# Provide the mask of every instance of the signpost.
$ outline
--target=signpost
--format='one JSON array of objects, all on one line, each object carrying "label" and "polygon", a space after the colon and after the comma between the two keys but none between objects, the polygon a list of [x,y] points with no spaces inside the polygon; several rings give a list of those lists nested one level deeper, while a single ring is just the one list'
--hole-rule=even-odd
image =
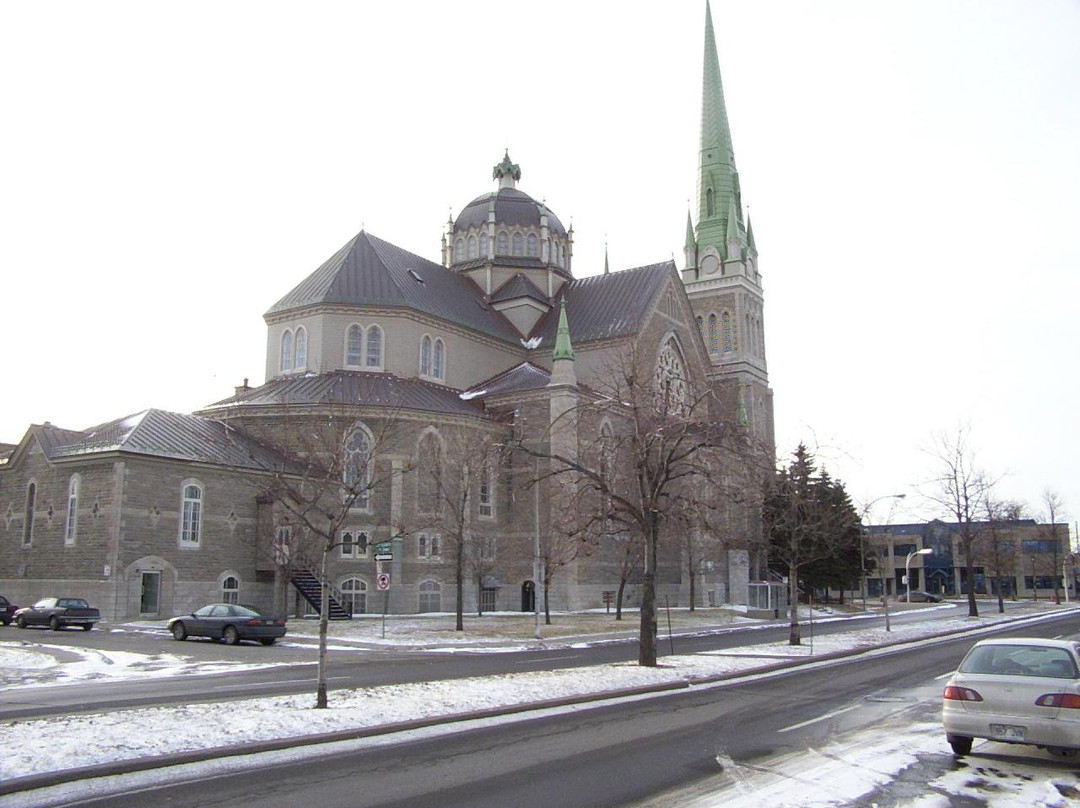
[{"label": "signpost", "polygon": [[382,638],[385,638],[385,629],[391,577],[389,573],[383,571],[382,562],[393,562],[392,542],[379,542],[374,545],[374,556],[376,571],[377,590],[384,592],[384,606],[382,620]]}]

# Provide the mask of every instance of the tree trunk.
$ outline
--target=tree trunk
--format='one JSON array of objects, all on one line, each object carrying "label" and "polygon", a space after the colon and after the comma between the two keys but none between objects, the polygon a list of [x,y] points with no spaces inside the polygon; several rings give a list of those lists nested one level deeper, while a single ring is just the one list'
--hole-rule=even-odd
[{"label": "tree trunk", "polygon": [[455,576],[456,592],[456,615],[455,630],[460,632],[464,630],[463,619],[463,599],[464,579],[463,560],[463,537],[458,535],[456,543],[457,547]]},{"label": "tree trunk", "polygon": [[639,639],[639,665],[653,667],[657,666],[657,627],[656,602],[656,549],[657,539],[655,523],[651,535],[646,536],[646,557],[641,607]]},{"label": "tree trunk", "polygon": [[973,539],[969,536],[965,536],[964,544],[965,554],[965,567],[967,581],[969,613],[970,617],[978,617],[978,609],[975,594],[975,583],[973,553]]},{"label": "tree trunk", "polygon": [[626,584],[626,577],[625,575],[621,577],[617,590],[616,601],[616,614],[615,621],[622,621],[622,609],[624,597],[624,593]]},{"label": "tree trunk", "polygon": [[328,707],[327,688],[327,643],[329,612],[329,590],[327,578],[327,558],[330,547],[324,546],[321,559],[320,572],[321,592],[320,597],[319,642],[317,674],[317,688],[316,709],[324,709]]},{"label": "tree trunk", "polygon": [[998,610],[1000,614],[1004,614],[1004,605],[1003,594],[1002,579],[999,575],[998,582],[998,590],[997,594],[998,606]]},{"label": "tree trunk", "polygon": [[549,574],[547,565],[545,563],[544,582],[544,599],[545,625],[551,625],[550,610],[549,604],[550,602],[550,584],[551,578]]},{"label": "tree trunk", "polygon": [[801,635],[798,614],[798,596],[797,573],[798,567],[789,565],[789,609],[790,621],[789,644],[793,646],[801,645]]},{"label": "tree trunk", "polygon": [[690,599],[689,608],[690,613],[695,611],[695,604],[696,600],[695,596],[696,588],[696,576],[692,563],[689,569],[689,595]]}]

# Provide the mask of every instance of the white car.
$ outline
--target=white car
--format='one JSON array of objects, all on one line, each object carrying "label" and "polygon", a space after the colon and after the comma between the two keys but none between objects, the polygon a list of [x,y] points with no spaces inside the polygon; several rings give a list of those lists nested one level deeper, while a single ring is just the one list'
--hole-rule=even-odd
[{"label": "white car", "polygon": [[983,640],[973,646],[945,687],[942,719],[947,738],[956,756],[969,754],[974,738],[1037,746],[1059,756],[1072,757],[1080,750],[1080,644],[1070,641],[1029,638]]}]

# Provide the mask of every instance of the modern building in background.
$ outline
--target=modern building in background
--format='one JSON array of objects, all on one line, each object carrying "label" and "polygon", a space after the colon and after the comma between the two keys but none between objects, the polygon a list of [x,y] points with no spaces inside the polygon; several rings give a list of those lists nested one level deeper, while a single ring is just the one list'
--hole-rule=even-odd
[{"label": "modern building in background", "polygon": [[[974,592],[980,595],[997,595],[999,591],[1006,597],[1039,598],[1065,597],[1065,582],[1069,583],[1069,598],[1075,598],[1075,558],[1072,554],[1068,524],[1040,524],[1031,518],[993,522],[974,522]],[[880,598],[883,586],[889,595],[901,595],[907,591],[903,580],[909,555],[928,548],[932,553],[911,556],[911,591],[921,590],[944,596],[966,595],[969,585],[962,539],[957,525],[935,520],[919,524],[875,525],[868,528],[869,550],[878,566],[867,575],[868,596]]]},{"label": "modern building in background", "polygon": [[[455,466],[455,449],[519,426],[569,450],[589,443],[588,424],[559,418],[627,352],[649,359],[658,383],[711,387],[772,457],[773,411],[766,364],[762,275],[732,149],[710,11],[706,9],[703,103],[696,210],[687,216],[682,267],[665,260],[595,274],[574,265],[574,234],[551,208],[519,188],[524,174],[507,152],[493,169],[494,188],[474,197],[432,240],[440,259],[435,262],[364,231],[356,234],[266,311],[265,383],[239,385],[231,394],[191,415],[152,409],[82,430],[38,424],[0,454],[0,591],[19,603],[50,594],[86,596],[109,619],[168,616],[217,600],[305,610],[315,561],[301,544],[296,522],[263,492],[273,473],[304,474],[305,458],[294,437],[318,432],[321,424],[348,422],[343,446],[392,473],[354,504],[327,567],[335,605],[345,615],[386,608],[402,614],[455,609],[454,568],[446,550],[449,525],[438,524],[419,476],[406,473],[423,465]],[[538,602],[533,546],[560,518],[514,468],[493,466],[480,475],[468,498],[467,533],[473,563],[464,597],[468,610],[531,610]],[[601,607],[619,582],[619,552],[602,546],[597,553],[567,561],[550,591],[553,610]],[[695,578],[699,603],[746,602],[752,535],[717,542]],[[658,575],[659,596],[684,605],[689,597],[688,570],[674,541]],[[397,436],[393,447],[380,441],[391,423]],[[634,605],[637,575],[631,574],[627,602]]]}]

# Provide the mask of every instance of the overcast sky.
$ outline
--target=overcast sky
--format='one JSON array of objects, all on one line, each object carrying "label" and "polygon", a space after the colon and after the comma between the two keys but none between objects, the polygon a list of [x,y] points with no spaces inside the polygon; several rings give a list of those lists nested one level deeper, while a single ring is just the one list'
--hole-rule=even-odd
[{"label": "overcast sky", "polygon": [[[695,193],[705,0],[548,2],[140,2],[0,3],[0,292],[11,361],[0,402],[0,441],[18,442],[32,422],[81,429],[151,407],[187,412],[227,396],[245,379],[264,381],[265,311],[361,229],[436,261],[444,222],[473,198],[493,189],[491,169],[507,148],[524,173],[519,186],[575,226],[575,275],[601,273],[606,242],[613,271],[675,258],[680,266],[688,200]],[[999,495],[1028,502],[1035,514],[1046,486],[1061,493],[1071,521],[1080,514],[1076,411],[1080,248],[1080,4],[1076,0],[758,1],[714,0],[712,10],[743,198],[752,215],[766,295],[766,339],[780,453],[805,440],[859,503],[906,491],[893,519],[933,517],[916,492],[938,469],[927,452],[935,436],[968,424],[979,464],[1000,478]],[[879,501],[872,517],[885,520],[890,502]]]}]

